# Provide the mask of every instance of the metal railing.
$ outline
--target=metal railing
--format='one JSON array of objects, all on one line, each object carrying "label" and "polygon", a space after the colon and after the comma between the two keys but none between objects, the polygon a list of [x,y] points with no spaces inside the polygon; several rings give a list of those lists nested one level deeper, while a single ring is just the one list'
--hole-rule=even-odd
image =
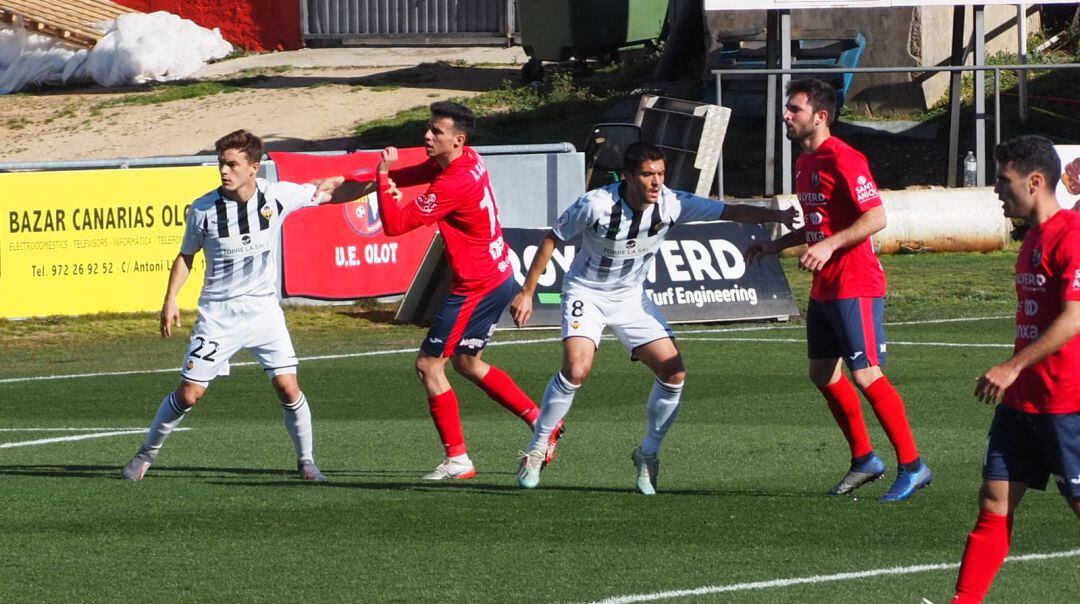
[{"label": "metal railing", "polygon": [[[722,80],[724,76],[767,76],[767,90],[775,90],[777,76],[784,77],[794,75],[823,75],[857,73],[914,73],[961,72],[970,71],[978,73],[993,72],[994,84],[994,141],[999,144],[1001,137],[1000,104],[1002,71],[1015,71],[1080,69],[1080,62],[1059,64],[1023,64],[944,66],[829,68],[789,68],[717,69],[712,71],[716,79],[717,104],[722,103]],[[977,85],[975,99],[975,132],[979,151],[976,155],[979,187],[985,184],[985,162],[983,142],[986,130],[985,95],[981,94]],[[790,161],[783,164],[783,184],[785,194],[790,192]],[[773,104],[766,108],[766,120],[776,120],[779,113],[779,105]],[[954,128],[950,133],[950,155],[955,155],[957,132]],[[774,131],[768,130],[766,149],[775,149]],[[722,160],[718,166],[718,180],[722,183]],[[774,165],[766,165],[766,170],[773,171]],[[955,163],[958,158],[950,157],[950,161]]]}]

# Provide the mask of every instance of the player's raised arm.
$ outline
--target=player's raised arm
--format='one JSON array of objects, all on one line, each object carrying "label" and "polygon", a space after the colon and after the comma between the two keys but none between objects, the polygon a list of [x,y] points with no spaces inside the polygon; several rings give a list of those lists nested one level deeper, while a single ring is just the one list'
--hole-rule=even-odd
[{"label": "player's raised arm", "polygon": [[540,245],[528,270],[522,290],[513,299],[510,306],[512,316],[517,327],[522,327],[526,325],[532,313],[533,298],[539,278],[546,268],[555,249],[556,237],[553,232],[549,231]]},{"label": "player's raised arm", "polygon": [[164,300],[160,316],[160,331],[163,337],[172,336],[172,326],[181,327],[180,314],[177,299],[180,290],[190,274],[193,262],[193,255],[179,253],[176,258],[171,268]]},{"label": "player's raised arm", "polygon": [[313,180],[309,183],[316,186],[316,192],[314,198],[319,204],[328,203],[333,204],[349,202],[365,197],[375,190],[376,182],[373,171],[369,168],[362,168],[347,176],[343,175]]},{"label": "player's raised arm", "polygon": [[745,204],[726,204],[721,219],[729,221],[743,223],[759,223],[777,222],[781,223],[793,230],[798,213],[794,205],[782,210],[777,210]]}]

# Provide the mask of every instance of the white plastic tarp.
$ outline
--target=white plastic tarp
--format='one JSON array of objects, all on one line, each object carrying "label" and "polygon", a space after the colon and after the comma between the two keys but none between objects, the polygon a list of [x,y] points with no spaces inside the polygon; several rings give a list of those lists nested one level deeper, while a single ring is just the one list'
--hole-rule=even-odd
[{"label": "white plastic tarp", "polygon": [[109,87],[181,79],[191,76],[207,61],[226,57],[232,50],[232,46],[224,40],[217,29],[210,30],[170,13],[162,11],[148,14],[138,13],[124,14],[114,21],[101,24],[104,37],[90,50],[73,50],[50,38],[27,32],[20,27],[0,29],[0,94],[16,92],[30,85],[55,85],[93,83]]}]

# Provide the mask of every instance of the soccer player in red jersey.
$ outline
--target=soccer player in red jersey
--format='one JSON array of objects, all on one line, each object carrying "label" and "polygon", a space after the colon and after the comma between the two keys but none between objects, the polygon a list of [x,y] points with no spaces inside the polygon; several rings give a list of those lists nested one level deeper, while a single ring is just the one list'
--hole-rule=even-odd
[{"label": "soccer player in red jersey", "polygon": [[[399,155],[393,146],[385,149],[377,169],[380,213],[386,235],[400,235],[421,226],[438,223],[453,276],[451,289],[422,344],[414,366],[427,394],[430,411],[445,450],[445,459],[434,471],[422,477],[429,480],[468,479],[477,474],[469,458],[460,420],[458,400],[444,372],[448,358],[456,371],[480,387],[491,398],[532,426],[540,414],[537,406],[506,373],[482,360],[483,349],[493,333],[499,317],[517,290],[500,225],[497,206],[485,164],[476,151],[466,145],[476,122],[471,110],[453,102],[437,102],[430,105],[431,116],[423,139],[429,160],[419,165],[391,170]],[[396,187],[430,183],[425,193],[399,207],[400,194]],[[562,426],[553,433],[547,452],[547,462],[553,457],[555,444],[562,432]]]},{"label": "soccer player in red jersey", "polygon": [[1051,141],[1038,136],[1021,136],[996,147],[997,170],[995,187],[1006,217],[1026,218],[1030,226],[1021,245],[1015,267],[1015,286],[1018,300],[1014,352],[1009,359],[993,367],[978,378],[975,395],[983,403],[998,403],[989,431],[984,460],[978,519],[965,544],[953,604],[981,603],[1008,552],[1014,513],[1028,487],[1044,491],[1051,473],[1071,509],[1080,517],[1080,336],[1080,221],[1080,214],[1061,208],[1055,194],[1062,167]]},{"label": "soccer player in red jersey", "polygon": [[[748,259],[805,243],[809,246],[799,259],[800,268],[814,273],[806,319],[810,378],[823,395],[851,450],[851,468],[828,494],[841,496],[885,475],[886,464],[874,453],[863,417],[858,388],[868,400],[896,452],[899,468],[897,478],[881,499],[885,501],[903,500],[931,482],[931,472],[919,456],[901,397],[881,369],[886,359],[886,341],[883,326],[885,273],[873,250],[870,236],[886,227],[886,214],[865,157],[829,132],[836,110],[836,93],[828,84],[815,78],[790,81],[784,117],[788,138],[799,143],[803,150],[796,163],[796,190],[803,212],[804,226],[772,242],[758,243],[747,250]],[[849,369],[851,380],[841,371],[841,357]]]}]

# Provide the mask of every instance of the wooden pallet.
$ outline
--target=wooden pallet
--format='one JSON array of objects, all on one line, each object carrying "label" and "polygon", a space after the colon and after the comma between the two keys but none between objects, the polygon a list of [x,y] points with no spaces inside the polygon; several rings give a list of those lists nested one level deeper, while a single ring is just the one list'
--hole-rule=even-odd
[{"label": "wooden pallet", "polygon": [[0,21],[16,24],[21,17],[23,27],[31,32],[52,37],[72,46],[91,49],[105,34],[93,26],[94,24],[115,19],[122,14],[138,12],[108,0],[65,0],[61,3],[54,0],[0,0]]}]

